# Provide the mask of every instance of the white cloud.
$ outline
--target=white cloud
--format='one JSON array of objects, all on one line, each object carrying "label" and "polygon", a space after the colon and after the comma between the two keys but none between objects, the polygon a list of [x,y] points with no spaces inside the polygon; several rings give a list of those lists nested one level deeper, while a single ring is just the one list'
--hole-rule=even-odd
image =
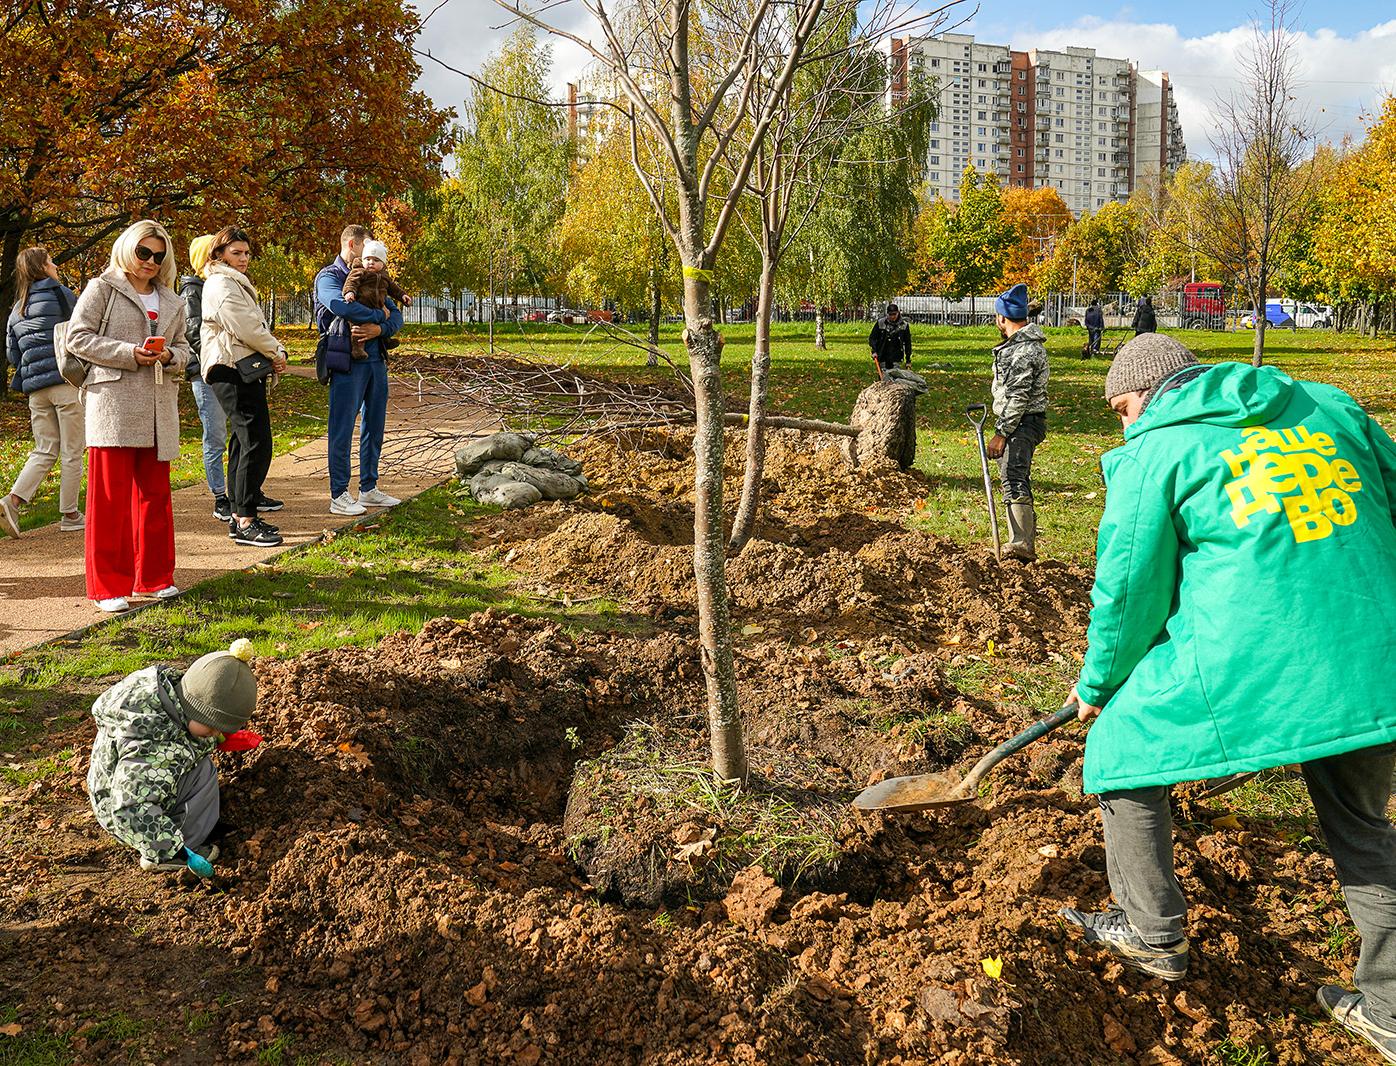
[{"label": "white cloud", "polygon": [[[1165,23],[1109,21],[1087,18],[1073,24],[1012,39],[1013,48],[1033,47],[1059,49],[1072,45],[1095,48],[1099,54],[1134,59],[1144,68],[1169,71],[1190,156],[1211,158],[1209,135],[1215,131],[1217,100],[1239,90],[1238,65],[1254,38],[1248,25],[1197,37],[1185,37],[1176,26]],[[1395,19],[1347,37],[1325,29],[1295,35],[1295,55],[1299,81],[1299,104],[1308,110],[1317,125],[1320,140],[1338,142],[1347,134],[1360,139],[1364,128],[1363,117],[1378,108],[1383,98],[1396,90],[1396,23]]]},{"label": "white cloud", "polygon": [[[1252,38],[1247,23],[1225,31],[1189,38],[1171,23],[1083,18],[1071,24],[1041,30],[1017,28],[1004,34],[980,16],[959,29],[998,43],[1006,38],[1014,49],[1092,46],[1101,55],[1133,59],[1145,69],[1164,69],[1171,74],[1189,154],[1199,159],[1213,156],[1207,136],[1214,131],[1217,98],[1238,90],[1238,57],[1244,54]],[[1364,116],[1374,111],[1386,95],[1396,91],[1396,19],[1348,36],[1324,28],[1296,35],[1296,54],[1301,85],[1300,103],[1311,111],[1322,140],[1337,142],[1347,135],[1362,137]],[[513,29],[512,17],[492,0],[447,0],[429,19],[417,46],[459,69],[475,74]],[[470,91],[469,80],[424,58],[420,84],[440,106],[459,107]],[[563,100],[566,82],[578,80],[590,59],[578,45],[554,36],[553,92]],[[592,21],[577,0],[563,0],[545,8],[545,17],[563,28],[586,36]],[[433,0],[418,0],[428,12]]]},{"label": "white cloud", "polygon": [[[491,0],[447,0],[430,16],[415,46],[458,70],[477,75],[489,56],[498,49],[516,26],[513,16]],[[441,107],[453,107],[460,113],[462,103],[471,93],[472,84],[468,78],[425,57],[418,57],[423,72],[417,83]],[[553,48],[552,90],[558,100],[564,99],[566,82],[577,80],[590,58],[581,47],[570,41],[539,33]],[[580,4],[564,0],[551,6],[543,17],[563,29],[583,35],[591,20]],[[435,0],[416,0],[423,15],[431,11]]]}]

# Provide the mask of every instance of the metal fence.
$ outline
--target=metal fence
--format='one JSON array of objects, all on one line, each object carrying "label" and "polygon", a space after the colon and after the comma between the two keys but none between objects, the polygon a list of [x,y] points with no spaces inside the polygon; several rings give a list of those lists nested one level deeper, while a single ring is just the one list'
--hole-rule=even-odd
[{"label": "metal fence", "polygon": [[[545,324],[551,322],[578,324],[602,314],[618,322],[635,325],[647,323],[647,310],[577,308],[561,297],[513,296],[492,300],[467,292],[414,295],[402,314],[406,325],[466,325],[490,321]],[[825,323],[870,323],[885,313],[888,302],[895,302],[906,320],[927,325],[962,326],[991,324],[994,320],[994,294],[958,298],[929,294],[908,294],[866,304],[831,306],[821,309]],[[1177,290],[1160,292],[1152,296],[1158,328],[1240,329],[1245,311],[1230,308],[1224,313],[1209,312]],[[1042,298],[1037,320],[1046,326],[1082,325],[1088,295],[1052,294]],[[269,297],[265,307],[269,320],[278,326],[308,326],[313,324],[309,292]],[[1125,328],[1131,324],[1140,298],[1125,293],[1108,293],[1099,295],[1107,329]],[[714,299],[713,318],[725,323],[752,322],[757,307],[754,297],[741,303]],[[773,309],[773,322],[813,322],[819,313],[814,303],[780,304]],[[662,321],[672,324],[682,322],[682,316],[668,313]]]}]

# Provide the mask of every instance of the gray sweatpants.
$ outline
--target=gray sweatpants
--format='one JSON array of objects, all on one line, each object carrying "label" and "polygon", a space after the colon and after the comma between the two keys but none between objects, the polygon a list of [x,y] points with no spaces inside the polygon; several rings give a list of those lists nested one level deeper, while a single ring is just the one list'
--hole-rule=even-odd
[{"label": "gray sweatpants", "polygon": [[217,777],[211,756],[207,756],[189,770],[180,782],[172,817],[179,825],[187,847],[193,848],[203,844],[212,832],[220,816],[220,795]]},{"label": "gray sweatpants", "polygon": [[[1388,744],[1301,764],[1307,786],[1362,944],[1354,981],[1365,996],[1364,1011],[1379,1025],[1396,1029],[1396,832],[1386,815],[1396,763],[1396,744]],[[1098,798],[1104,830],[1107,874],[1114,898],[1146,943],[1167,944],[1183,937],[1186,903],[1174,872],[1171,811],[1167,786],[1101,793]]]}]

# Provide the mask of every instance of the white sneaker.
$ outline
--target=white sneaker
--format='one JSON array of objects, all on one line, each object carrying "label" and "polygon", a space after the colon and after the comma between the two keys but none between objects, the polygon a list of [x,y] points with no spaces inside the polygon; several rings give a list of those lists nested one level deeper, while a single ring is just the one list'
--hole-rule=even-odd
[{"label": "white sneaker", "polygon": [[0,526],[6,534],[17,539],[20,535],[18,510],[10,500],[10,495],[8,493],[0,498]]},{"label": "white sneaker", "polygon": [[383,492],[376,487],[370,490],[361,492],[358,498],[359,504],[364,506],[385,507],[391,507],[400,504],[401,500]]},{"label": "white sneaker", "polygon": [[171,585],[149,594],[156,598],[161,599],[168,599],[178,595],[180,590],[175,586]]},{"label": "white sneaker", "polygon": [[96,606],[101,610],[108,613],[116,613],[123,612],[129,609],[129,603],[126,597],[115,597],[96,601]]},{"label": "white sneaker", "polygon": [[60,531],[68,532],[75,531],[84,531],[86,527],[85,515],[79,512],[76,518],[70,519],[66,517],[62,517],[60,521]]},{"label": "white sneaker", "polygon": [[337,497],[331,499],[330,506],[330,514],[356,516],[366,513],[366,507],[352,498],[347,489]]}]

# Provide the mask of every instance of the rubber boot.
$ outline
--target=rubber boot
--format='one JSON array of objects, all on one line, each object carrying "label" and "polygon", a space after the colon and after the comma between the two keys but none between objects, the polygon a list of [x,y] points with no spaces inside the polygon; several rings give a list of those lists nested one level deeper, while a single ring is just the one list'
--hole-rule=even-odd
[{"label": "rubber boot", "polygon": [[1003,551],[1006,557],[1028,562],[1035,561],[1035,538],[1036,526],[1034,504],[1030,502],[1008,502],[1007,513],[1010,541]]}]

